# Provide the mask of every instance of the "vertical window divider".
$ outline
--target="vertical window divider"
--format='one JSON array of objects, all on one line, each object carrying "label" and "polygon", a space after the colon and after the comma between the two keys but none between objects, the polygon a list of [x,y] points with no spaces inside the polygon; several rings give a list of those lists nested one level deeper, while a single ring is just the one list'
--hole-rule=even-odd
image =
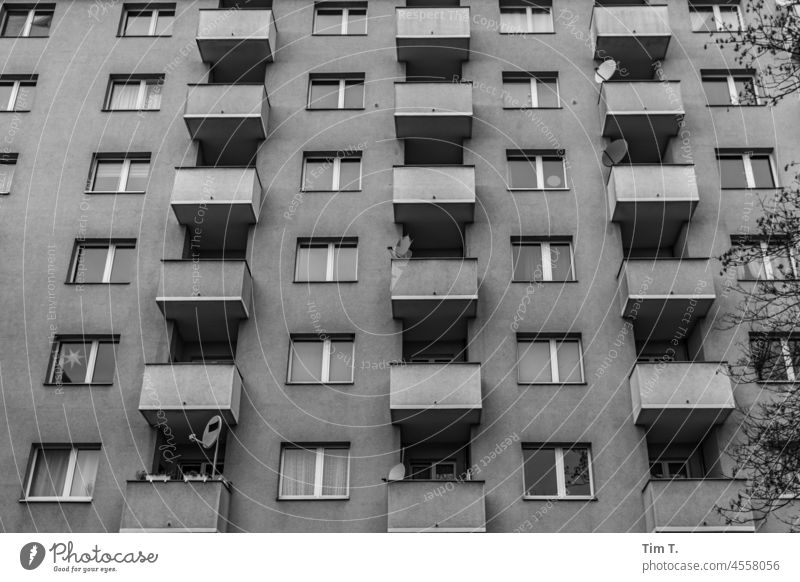
[{"label": "vertical window divider", "polygon": [[9,112],[15,110],[18,96],[21,85],[21,81],[13,81],[12,87],[9,98],[9,101],[6,108]]},{"label": "vertical window divider", "polygon": [[549,339],[550,360],[551,374],[552,382],[556,383],[560,381],[558,370],[557,351],[556,340],[553,339]]},{"label": "vertical window divider", "polygon": [[153,37],[156,33],[158,16],[159,14],[157,9],[153,9],[151,15],[151,19],[149,29],[149,35]]},{"label": "vertical window divider", "polygon": [[755,188],[755,179],[751,163],[751,155],[745,152],[742,156],[743,165],[745,173],[747,184],[749,188]]},{"label": "vertical window divider", "polygon": [[338,102],[338,109],[344,109],[345,103],[345,83],[346,83],[345,79],[339,79]]},{"label": "vertical window divider", "polygon": [[330,358],[332,346],[330,337],[323,340],[322,360],[321,377],[320,379],[322,383],[329,382],[330,372]]},{"label": "vertical window divider", "polygon": [[64,482],[61,494],[62,497],[68,497],[70,494],[71,484],[73,480],[75,470],[77,463],[77,455],[78,451],[76,447],[72,447],[70,451],[70,455]]},{"label": "vertical window divider", "polygon": [[530,82],[531,106],[533,108],[538,108],[538,82],[536,77],[531,77]]},{"label": "vertical window divider", "polygon": [[130,158],[123,158],[122,165],[118,186],[118,191],[122,192],[127,191],[127,185],[131,162]]},{"label": "vertical window divider", "polygon": [[334,281],[334,263],[335,243],[330,242],[332,243],[328,243],[327,250],[326,273],[326,281]]},{"label": "vertical window divider", "polygon": [[538,189],[544,189],[545,186],[544,181],[543,158],[539,155],[535,156],[536,164],[536,171],[537,185]]},{"label": "vertical window divider", "polygon": [[557,481],[557,490],[558,497],[565,497],[567,496],[564,472],[563,449],[560,447],[555,447],[554,449],[555,465]]},{"label": "vertical window divider", "polygon": [[116,246],[114,243],[109,243],[104,271],[102,277],[102,283],[108,283],[110,280],[114,260],[115,256]]},{"label": "vertical window divider", "polygon": [[145,105],[146,101],[146,80],[139,80],[139,89],[137,97],[137,109],[143,109]]},{"label": "vertical window divider", "polygon": [[540,245],[542,264],[542,277],[544,281],[552,281],[553,279],[551,262],[552,258],[550,246],[550,242],[542,242]]},{"label": "vertical window divider", "polygon": [[99,347],[99,340],[92,340],[89,353],[87,360],[87,368],[85,380],[85,383],[91,383],[93,379],[94,373],[94,368],[96,363],[98,347]]},{"label": "vertical window divider", "polygon": [[796,376],[792,359],[791,351],[789,345],[789,339],[785,337],[781,339],[781,348],[785,366],[786,370],[787,380],[792,382],[796,380]]},{"label": "vertical window divider", "polygon": [[343,8],[342,12],[341,35],[348,35],[348,24],[349,8]]},{"label": "vertical window divider", "polygon": [[324,447],[318,447],[315,449],[316,457],[314,487],[314,497],[322,497],[323,474],[324,470]]},{"label": "vertical window divider", "polygon": [[[332,190],[337,191],[340,189],[341,165],[341,158],[337,156],[333,158],[332,175]],[[343,108],[343,100],[344,92],[340,87],[340,108]]]},{"label": "vertical window divider", "polygon": [[25,37],[30,37],[30,32],[32,28],[32,24],[35,14],[35,9],[31,7],[28,11],[25,24],[24,23],[23,29],[20,36]]}]

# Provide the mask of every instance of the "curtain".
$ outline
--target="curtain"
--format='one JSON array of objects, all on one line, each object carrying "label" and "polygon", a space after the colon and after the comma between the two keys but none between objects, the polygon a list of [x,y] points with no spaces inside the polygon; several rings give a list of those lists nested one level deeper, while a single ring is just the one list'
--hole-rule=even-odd
[{"label": "curtain", "polygon": [[570,248],[570,244],[558,244],[550,243],[550,258],[552,277],[553,281],[569,281],[573,279],[572,272],[572,265]]},{"label": "curtain", "polygon": [[349,449],[324,449],[324,456],[322,494],[324,496],[342,496],[347,495],[348,467]]},{"label": "curtain", "polygon": [[127,183],[125,186],[125,191],[138,192],[144,192],[148,181],[150,165],[149,162],[143,161],[132,161],[129,167],[129,171]]},{"label": "curtain", "polygon": [[519,342],[518,346],[519,354],[519,381],[527,383],[547,383],[552,382],[552,378],[550,358],[550,346],[549,341],[531,341],[527,342]]},{"label": "curtain", "polygon": [[516,244],[512,246],[514,270],[514,280],[519,281],[541,281],[543,278],[543,272],[541,250],[541,245],[537,244]]},{"label": "curtain", "polygon": [[557,352],[559,379],[560,382],[581,382],[581,362],[579,341],[560,341],[557,346]]},{"label": "curtain", "polygon": [[4,164],[0,163],[0,192],[5,193],[10,192],[11,185],[12,183],[15,165],[11,164]]},{"label": "curtain", "polygon": [[296,261],[296,272],[295,277],[297,281],[326,281],[328,248],[327,244],[319,245],[304,245],[298,247]]},{"label": "curtain", "polygon": [[331,346],[329,372],[329,380],[333,382],[350,382],[353,378],[353,351],[354,345],[352,341],[332,341]]},{"label": "curtain", "polygon": [[501,26],[500,31],[504,33],[522,33],[527,32],[527,15],[525,9],[514,9],[501,12]]},{"label": "curtain", "polygon": [[28,495],[30,497],[58,497],[62,496],[71,453],[71,449],[38,449],[33,476]]},{"label": "curtain", "polygon": [[314,494],[314,490],[316,459],[316,450],[285,448],[283,454],[282,481],[281,496],[310,496]]},{"label": "curtain", "polygon": [[552,32],[553,28],[551,23],[552,21],[550,11],[549,9],[532,9],[532,32]]},{"label": "curtain", "polygon": [[151,110],[156,110],[160,109],[161,101],[161,83],[149,82],[146,85],[146,95],[144,109]]},{"label": "curtain", "polygon": [[140,86],[139,82],[115,82],[112,87],[112,93],[110,105],[110,109],[115,110],[134,110],[139,108],[138,99],[139,90]]},{"label": "curtain", "polygon": [[97,161],[92,191],[109,192],[116,192],[120,187],[119,183],[123,165],[122,161]]},{"label": "curtain", "polygon": [[292,346],[291,377],[290,381],[295,382],[320,382],[322,365],[323,349],[324,343],[320,341],[293,341]]},{"label": "curtain", "polygon": [[359,190],[361,187],[360,179],[361,167],[361,160],[356,158],[340,158],[339,190],[346,191],[350,191]]},{"label": "curtain", "polygon": [[357,276],[357,247],[348,245],[336,245],[334,248],[334,263],[333,267],[334,275],[334,280],[339,281],[355,281]]},{"label": "curtain", "polygon": [[79,450],[77,454],[77,460],[69,495],[72,497],[91,497],[93,493],[94,485],[99,463],[100,455],[100,450]]}]

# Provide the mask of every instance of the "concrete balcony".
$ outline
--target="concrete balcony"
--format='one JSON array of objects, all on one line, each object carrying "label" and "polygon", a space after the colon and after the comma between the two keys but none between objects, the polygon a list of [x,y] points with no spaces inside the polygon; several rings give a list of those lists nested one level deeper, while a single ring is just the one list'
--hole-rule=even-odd
[{"label": "concrete balcony", "polygon": [[451,442],[469,438],[469,427],[480,422],[482,406],[481,379],[481,365],[477,363],[411,363],[393,365],[390,369],[390,405],[392,422],[401,426],[405,441],[419,442],[434,435],[441,441]]},{"label": "concrete balcony", "polygon": [[272,11],[255,9],[239,10],[201,9],[199,13],[199,20],[196,39],[201,59],[212,66],[215,80],[219,82],[232,83],[251,80],[259,80],[263,81],[266,63],[272,62],[277,35]]},{"label": "concrete balcony", "polygon": [[393,198],[395,223],[433,223],[440,222],[461,224],[473,222],[476,197],[475,190],[475,166],[446,166],[398,166],[393,169]]},{"label": "concrete balcony", "polygon": [[214,248],[222,248],[226,233],[232,230],[244,229],[257,222],[261,203],[262,187],[256,168],[238,167],[177,167],[171,197],[171,207],[179,223],[193,229],[199,226],[203,228],[203,243]]},{"label": "concrete balcony", "polygon": [[236,333],[239,321],[249,317],[252,301],[252,279],[246,260],[189,260],[164,260],[156,301],[165,318],[174,321],[181,336],[188,341],[226,341]]},{"label": "concrete balcony", "polygon": [[269,113],[269,103],[264,86],[260,83],[250,85],[206,84],[189,86],[184,117],[191,139],[199,140],[206,165],[251,165],[260,142],[265,139]]},{"label": "concrete balcony", "polygon": [[640,164],[615,166],[611,168],[607,184],[607,196],[612,221],[620,223],[623,247],[649,249],[673,245],[683,224],[691,218],[699,200],[699,196],[694,165],[683,165]]},{"label": "concrete balcony", "polygon": [[395,83],[395,122],[397,138],[435,139],[456,142],[471,136],[473,114],[472,83],[426,82],[424,83]]},{"label": "concrete balcony", "polygon": [[[466,481],[407,480],[388,483],[388,532],[486,532],[484,481]],[[443,491],[435,496],[434,491]]]},{"label": "concrete balcony", "polygon": [[654,163],[662,161],[668,140],[678,134],[684,110],[679,81],[644,81],[632,82],[603,82],[600,99],[600,110],[603,121],[602,135],[610,139],[624,138],[628,142],[630,159],[636,163]]},{"label": "concrete balcony", "polygon": [[152,427],[167,422],[174,433],[185,434],[201,434],[208,420],[215,415],[220,415],[227,425],[235,425],[238,421],[242,387],[242,378],[235,364],[231,363],[210,363],[197,363],[146,364],[140,396],[139,410]]},{"label": "concrete balcony", "polygon": [[642,340],[654,341],[685,337],[699,319],[706,315],[716,297],[714,289],[713,274],[708,259],[628,259],[623,262],[618,275],[622,316],[632,320],[636,337]]},{"label": "concrete balcony", "polygon": [[[668,6],[664,5],[645,5],[641,2],[635,3],[631,2],[629,6],[594,6],[591,27],[593,53],[596,60],[614,59],[619,65],[621,70],[626,70],[629,78],[653,78],[652,62],[665,58],[672,34],[669,24]],[[615,2],[615,4],[627,4],[627,2]]]},{"label": "concrete balcony", "polygon": [[[726,524],[724,519],[715,511],[715,506],[727,507],[729,500],[734,499],[738,493],[744,489],[746,481],[737,479],[674,479],[672,480],[649,480],[643,491],[645,514],[645,521],[647,532],[701,532],[705,531],[754,532],[755,528],[752,523],[734,524]],[[740,517],[743,521],[752,518],[752,513],[748,512]]]},{"label": "concrete balcony", "polygon": [[195,481],[174,480],[158,482],[132,480],[127,482],[120,528],[120,532],[226,532],[230,499],[230,492],[226,483],[221,480]]},{"label": "concrete balcony", "polygon": [[469,59],[470,34],[470,7],[458,7],[448,8],[402,7],[396,9],[396,34],[397,60],[426,63],[432,60],[441,61],[464,61]]},{"label": "concrete balcony", "polygon": [[734,409],[735,404],[731,382],[721,364],[708,362],[666,362],[636,363],[630,377],[634,423],[647,428],[648,438],[654,442],[700,442],[712,427],[723,422]]},{"label": "concrete balcony", "polygon": [[391,300],[393,317],[405,320],[412,325],[427,319],[433,319],[452,322],[465,318],[475,317],[478,297],[477,259],[462,259],[400,259],[392,260]]}]

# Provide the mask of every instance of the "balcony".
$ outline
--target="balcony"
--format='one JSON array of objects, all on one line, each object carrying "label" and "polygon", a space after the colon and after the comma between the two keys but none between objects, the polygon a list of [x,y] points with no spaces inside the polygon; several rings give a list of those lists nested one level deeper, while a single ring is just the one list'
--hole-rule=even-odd
[{"label": "balcony", "polygon": [[683,165],[638,164],[613,166],[607,184],[608,202],[612,221],[620,224],[624,248],[649,249],[673,245],[683,224],[690,219],[699,201],[699,196],[694,165]]},{"label": "balcony", "polygon": [[[486,532],[484,485],[484,481],[421,481],[407,480],[388,483],[388,532]],[[445,493],[435,495],[440,489]]]},{"label": "balcony", "polygon": [[260,142],[265,139],[269,112],[269,103],[263,84],[242,85],[217,84],[189,85],[184,116],[191,139],[200,141],[203,157],[207,165],[251,165]]},{"label": "balcony", "polygon": [[246,81],[263,81],[266,63],[272,62],[277,35],[272,10],[236,10],[202,9],[199,13],[199,20],[196,39],[201,59],[211,65],[215,80],[219,82],[232,83]]},{"label": "balcony", "polygon": [[252,300],[252,279],[246,260],[164,260],[156,301],[165,318],[174,321],[182,338],[187,341],[228,341],[230,337],[235,337],[239,321],[249,317]]},{"label": "balcony", "polygon": [[402,427],[404,440],[411,442],[419,442],[434,435],[441,441],[450,442],[469,439],[470,426],[480,422],[482,406],[481,389],[481,365],[477,363],[411,363],[393,365],[390,369],[390,405],[392,422]]},{"label": "balcony", "polygon": [[196,481],[173,480],[158,482],[132,480],[127,482],[120,528],[121,533],[134,532],[225,532],[227,528],[227,521],[230,499],[230,492],[226,483],[220,480]]},{"label": "balcony", "polygon": [[151,426],[167,423],[175,434],[201,434],[208,420],[215,415],[220,415],[227,425],[235,425],[238,420],[243,379],[234,363],[212,363],[197,363],[146,364],[140,396],[139,410]]},{"label": "balcony", "polygon": [[470,11],[468,7],[460,7],[446,8],[402,7],[396,9],[396,41],[398,61],[425,63],[432,61],[464,61],[469,59],[470,33]]},{"label": "balcony", "polygon": [[643,5],[641,1],[627,6],[595,6],[593,10],[591,29],[594,59],[599,60],[614,59],[619,65],[621,70],[627,71],[627,78],[653,78],[652,62],[665,59],[671,36],[668,9],[667,5]]},{"label": "balcony", "polygon": [[410,138],[440,140],[458,142],[471,136],[473,114],[472,99],[472,83],[432,82],[420,83],[395,83],[395,122],[397,139]]},{"label": "balcony", "polygon": [[633,407],[634,424],[647,427],[648,439],[654,442],[700,442],[712,427],[723,422],[733,410],[735,405],[731,382],[721,364],[706,362],[664,362],[654,363],[636,363],[630,377],[630,384]]},{"label": "balcony", "polygon": [[712,272],[708,259],[630,259],[623,261],[618,277],[620,292],[621,316],[632,320],[636,337],[641,340],[656,341],[685,337],[699,319],[706,315],[716,297],[714,289]]},{"label": "balcony", "polygon": [[415,325],[429,318],[450,323],[465,318],[476,317],[478,290],[477,259],[453,259],[398,259],[392,260],[391,296],[393,317],[406,320],[407,324]]},{"label": "balcony", "polygon": [[458,224],[469,223],[473,221],[476,196],[475,191],[475,166],[443,166],[399,166],[393,168],[393,197],[395,222],[400,223],[454,223]]},{"label": "balcony", "polygon": [[203,243],[212,248],[222,248],[226,233],[232,230],[242,230],[257,222],[261,202],[262,186],[256,169],[243,167],[187,167],[177,168],[171,197],[171,207],[179,223],[193,229],[199,226],[203,227]]},{"label": "balcony", "polygon": [[[754,532],[755,528],[752,523],[736,524],[726,524],[724,518],[717,513],[715,506],[727,507],[728,501],[734,498],[745,486],[745,481],[737,479],[676,479],[672,480],[649,480],[643,491],[645,514],[645,521],[647,532],[701,532],[705,531]],[[742,520],[752,519],[752,512],[741,516]]]},{"label": "balcony", "polygon": [[602,134],[605,138],[615,139],[624,138],[628,142],[631,161],[638,163],[654,163],[662,161],[668,140],[678,134],[684,111],[679,81],[643,81],[633,82],[613,81],[602,84],[600,102],[601,117],[603,121]]}]

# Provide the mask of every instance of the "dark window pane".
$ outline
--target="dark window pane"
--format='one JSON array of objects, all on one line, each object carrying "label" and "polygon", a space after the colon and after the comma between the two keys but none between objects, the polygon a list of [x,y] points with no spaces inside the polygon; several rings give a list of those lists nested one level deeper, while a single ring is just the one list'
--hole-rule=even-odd
[{"label": "dark window pane", "polygon": [[350,191],[359,190],[361,187],[360,181],[361,163],[361,159],[346,159],[342,158],[340,162],[339,190]]},{"label": "dark window pane", "polygon": [[53,382],[66,384],[75,383],[84,383],[86,379],[87,366],[89,353],[91,348],[91,342],[60,342],[55,364]]},{"label": "dark window pane", "polygon": [[53,13],[44,11],[37,11],[33,17],[29,36],[34,37],[44,37],[48,36],[51,24]]},{"label": "dark window pane", "polygon": [[553,383],[551,367],[550,348],[550,341],[523,341],[518,343],[519,361],[519,371],[518,373],[519,381],[525,383]]},{"label": "dark window pane", "polygon": [[102,282],[108,255],[108,247],[80,246],[78,251],[76,268],[73,277],[73,282],[80,283],[97,283]]},{"label": "dark window pane", "polygon": [[123,247],[117,246],[115,251],[113,264],[110,276],[110,282],[115,283],[131,281],[136,259],[136,250],[132,247]]},{"label": "dark window pane", "polygon": [[571,246],[568,244],[560,244],[550,243],[550,256],[552,275],[552,281],[569,281],[573,280],[571,253]]},{"label": "dark window pane", "polygon": [[170,11],[159,11],[155,33],[158,35],[171,35],[174,18],[174,12]]},{"label": "dark window pane", "polygon": [[350,382],[353,378],[353,353],[354,343],[351,341],[331,341],[329,369],[329,381],[334,382]]},{"label": "dark window pane", "polygon": [[291,376],[290,381],[295,382],[308,382],[317,383],[321,381],[322,360],[324,343],[320,341],[296,341],[292,343],[291,366]]},{"label": "dark window pane", "polygon": [[348,34],[352,35],[357,34],[366,34],[367,24],[366,10],[356,10],[352,9],[349,11],[348,24]]},{"label": "dark window pane", "polygon": [[63,495],[71,451],[70,449],[38,449],[28,496],[33,497],[59,497]]},{"label": "dark window pane", "polygon": [[333,260],[334,280],[339,281],[355,281],[357,278],[357,248],[354,246],[335,246]]},{"label": "dark window pane", "polygon": [[345,85],[344,108],[348,109],[353,108],[362,108],[364,105],[364,85],[362,81],[346,81]]},{"label": "dark window pane", "polygon": [[524,450],[524,472],[525,494],[531,496],[540,496],[544,495],[555,496],[558,494],[556,469],[555,462],[555,453],[554,449],[539,449],[537,450]]},{"label": "dark window pane", "polygon": [[531,85],[529,80],[505,82],[503,88],[504,107],[515,108],[524,108],[532,106],[531,93]]},{"label": "dark window pane", "polygon": [[753,341],[751,349],[753,356],[754,364],[759,379],[763,381],[786,381],[788,378],[781,340],[757,339]]},{"label": "dark window pane", "polygon": [[338,108],[339,90],[339,81],[322,81],[316,80],[311,83],[309,108],[318,109],[334,109]]},{"label": "dark window pane", "polygon": [[98,160],[96,166],[94,181],[92,187],[92,191],[111,192],[119,190],[119,184],[123,166],[123,161],[104,161]]},{"label": "dark window pane", "polygon": [[543,160],[544,186],[546,188],[562,188],[566,187],[565,183],[563,159],[556,157],[545,157]]},{"label": "dark window pane", "polygon": [[775,186],[769,156],[751,156],[751,164],[754,180],[754,186],[757,188],[770,188]]},{"label": "dark window pane", "polygon": [[736,91],[738,104],[743,105],[752,105],[757,104],[754,80],[751,78],[744,77],[740,78],[734,78],[734,83]]},{"label": "dark window pane", "polygon": [[747,188],[747,181],[744,166],[743,158],[739,156],[734,157],[720,157],[719,162],[722,188]]},{"label": "dark window pane", "polygon": [[13,104],[9,105],[10,98],[13,90],[13,83],[0,83],[0,110],[13,110]]},{"label": "dark window pane", "polygon": [[152,18],[152,11],[129,11],[127,15],[125,27],[125,35],[130,36],[145,36],[150,34],[150,26]]},{"label": "dark window pane", "polygon": [[509,180],[511,188],[523,188],[534,189],[538,188],[536,169],[536,164],[534,159],[508,159]]},{"label": "dark window pane", "polygon": [[591,490],[589,468],[589,459],[588,450],[584,448],[576,448],[563,451],[564,473],[566,494],[571,495],[587,496],[591,494]]},{"label": "dark window pane", "polygon": [[580,344],[576,341],[562,341],[557,343],[557,359],[559,378],[559,382],[572,383],[577,383],[582,381],[581,370],[581,363]]},{"label": "dark window pane", "polygon": [[728,82],[726,78],[708,78],[703,80],[703,84],[707,99],[708,105],[729,105],[731,102]]},{"label": "dark window pane", "polygon": [[28,11],[7,10],[2,35],[9,37],[17,37],[22,34],[28,15]]},{"label": "dark window pane", "polygon": [[112,342],[99,342],[92,381],[94,383],[109,383],[113,382],[115,367],[115,356],[114,352],[115,344]]},{"label": "dark window pane", "polygon": [[322,245],[305,245],[298,247],[296,262],[296,281],[326,281],[328,247],[326,243]]},{"label": "dark window pane", "polygon": [[342,10],[330,10],[318,9],[316,12],[314,24],[314,32],[317,34],[341,34],[342,16]]},{"label": "dark window pane", "polygon": [[538,107],[559,107],[558,96],[557,81],[553,79],[551,80],[541,80],[537,81],[538,101]]},{"label": "dark window pane", "polygon": [[333,190],[333,160],[321,159],[307,159],[305,164],[304,185],[304,190]]},{"label": "dark window pane", "polygon": [[125,190],[131,192],[145,192],[149,176],[150,165],[149,161],[132,161],[129,167],[129,171]]},{"label": "dark window pane", "polygon": [[713,11],[712,7],[699,7],[691,9],[690,13],[692,31],[711,31],[716,30],[716,25],[714,24]]},{"label": "dark window pane", "polygon": [[514,272],[513,279],[519,281],[541,281],[543,277],[543,272],[541,252],[541,246],[538,244],[526,244],[524,245],[513,245],[512,249],[514,265]]}]

